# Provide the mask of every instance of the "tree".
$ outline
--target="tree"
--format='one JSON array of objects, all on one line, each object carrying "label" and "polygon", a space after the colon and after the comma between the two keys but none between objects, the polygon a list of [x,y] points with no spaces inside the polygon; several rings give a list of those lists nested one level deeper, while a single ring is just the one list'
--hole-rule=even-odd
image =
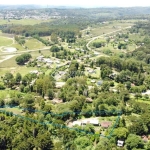
[{"label": "tree", "polygon": [[54,33],[54,31],[51,35],[51,41],[55,43],[56,45],[58,43],[57,34]]},{"label": "tree", "polygon": [[94,42],[93,45],[95,48],[98,48],[102,46],[102,43],[100,42]]},{"label": "tree", "polygon": [[141,138],[138,136],[133,134],[129,134],[129,135],[126,141],[126,145],[128,150],[132,150],[134,148],[141,148],[141,150],[144,146],[144,145]]},{"label": "tree", "polygon": [[110,150],[111,149],[111,145],[109,140],[107,138],[104,138],[100,139],[100,140],[95,149],[96,150]]},{"label": "tree", "polygon": [[48,89],[48,93],[47,91],[49,99],[52,100],[54,97],[54,93],[52,89]]},{"label": "tree", "polygon": [[51,136],[49,132],[45,132],[47,133],[39,134],[38,134],[35,140],[35,144],[36,148],[41,148],[41,150],[52,150],[54,146],[52,140],[51,141]]},{"label": "tree", "polygon": [[21,55],[17,57],[16,56],[16,60],[17,64],[22,65],[24,65],[25,62],[29,61],[30,58],[32,58],[31,54],[27,53]]},{"label": "tree", "polygon": [[148,142],[147,147],[147,149],[145,150],[150,150],[150,142]]},{"label": "tree", "polygon": [[16,83],[20,83],[20,82],[22,78],[21,74],[19,72],[18,74],[17,72],[16,77],[15,79]]},{"label": "tree", "polygon": [[76,141],[74,141],[77,146],[78,147],[80,148],[78,149],[87,149],[85,148],[92,145],[92,142],[85,136],[82,137],[79,137],[74,140]]},{"label": "tree", "polygon": [[23,102],[23,109],[24,107],[25,111],[30,112],[34,112],[34,108],[35,110],[34,105],[34,97],[31,95],[28,94],[24,97]]},{"label": "tree", "polygon": [[60,50],[60,48],[56,46],[52,46],[50,49],[51,52],[59,52]]},{"label": "tree", "polygon": [[101,87],[101,91],[109,91],[110,86],[109,82],[105,81],[104,81]]},{"label": "tree", "polygon": [[9,73],[6,73],[3,79],[3,80],[5,84],[6,85],[10,88],[12,88],[15,84],[15,82],[13,74],[8,72]]},{"label": "tree", "polygon": [[117,137],[117,139],[126,139],[128,135],[128,133],[129,133],[127,129],[123,127],[118,127],[120,128],[115,129],[113,135]]}]

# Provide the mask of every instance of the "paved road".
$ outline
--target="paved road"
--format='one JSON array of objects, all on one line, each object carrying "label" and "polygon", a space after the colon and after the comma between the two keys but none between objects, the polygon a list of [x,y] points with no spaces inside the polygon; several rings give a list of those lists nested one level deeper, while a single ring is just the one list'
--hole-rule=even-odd
[{"label": "paved road", "polygon": [[10,53],[11,52],[6,52],[0,53],[0,56],[15,55],[16,55],[24,53],[28,53],[37,51],[41,50],[39,51],[49,50],[50,48],[51,47],[47,47],[45,48],[33,50],[30,50],[18,51]]},{"label": "paved road", "polygon": [[3,57],[4,55],[4,59],[1,59],[0,62],[1,63],[4,61],[8,60],[13,57],[23,53],[28,53],[37,51],[41,50],[39,51],[49,50],[50,48],[51,47],[47,47],[42,49],[31,50],[19,51],[10,53],[9,51],[9,53],[5,52],[0,53],[0,56]]}]

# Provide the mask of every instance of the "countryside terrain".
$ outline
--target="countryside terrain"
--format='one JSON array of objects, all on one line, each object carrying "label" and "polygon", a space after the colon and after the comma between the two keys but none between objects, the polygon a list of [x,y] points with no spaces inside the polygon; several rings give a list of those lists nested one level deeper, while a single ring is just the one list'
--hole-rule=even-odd
[{"label": "countryside terrain", "polygon": [[150,148],[150,60],[150,26],[149,15],[150,13],[148,8],[115,8],[67,9],[56,8],[25,9],[10,9],[8,14],[7,8],[3,9],[0,6],[0,149],[5,150],[87,150],[149,150]]}]

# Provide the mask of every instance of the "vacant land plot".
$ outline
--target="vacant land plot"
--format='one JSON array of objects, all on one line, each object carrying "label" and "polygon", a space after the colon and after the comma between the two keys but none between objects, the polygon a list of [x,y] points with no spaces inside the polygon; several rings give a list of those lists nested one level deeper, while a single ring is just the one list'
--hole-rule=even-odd
[{"label": "vacant land plot", "polygon": [[[17,56],[13,56],[15,57],[11,57],[11,58],[0,63],[0,68],[7,68],[7,72],[8,70],[8,68],[13,67],[17,67],[19,65],[17,65],[15,60]],[[1,58],[2,59],[5,59],[3,58],[2,57],[1,55]]]},{"label": "vacant land plot", "polygon": [[144,41],[142,40],[146,37],[139,35],[141,34],[130,34],[129,36],[129,40],[130,39],[134,41]]},{"label": "vacant land plot", "polygon": [[39,41],[35,39],[31,38],[32,39],[27,39],[25,44],[24,47],[25,45],[28,49],[32,50],[33,49],[39,49],[44,47],[45,45]]},{"label": "vacant land plot", "polygon": [[30,19],[23,19],[19,20],[11,19],[8,21],[9,20],[0,19],[0,25],[7,24],[15,24],[28,25],[32,25],[39,24],[43,22],[49,22],[53,21],[53,19],[45,20]]},{"label": "vacant land plot", "polygon": [[15,49],[19,50],[25,50],[25,48],[20,45],[21,44],[15,43],[10,46],[17,48]]},{"label": "vacant land plot", "polygon": [[8,38],[6,37],[0,36],[0,46],[7,46],[12,44],[13,43],[13,39]]},{"label": "vacant land plot", "polygon": [[115,31],[116,30],[122,29],[123,28],[128,27],[134,25],[131,23],[124,22],[120,22],[114,21],[116,22],[112,22],[109,24],[96,26],[92,28],[91,27],[90,35],[91,33],[93,37],[96,36],[97,36],[111,32]]}]

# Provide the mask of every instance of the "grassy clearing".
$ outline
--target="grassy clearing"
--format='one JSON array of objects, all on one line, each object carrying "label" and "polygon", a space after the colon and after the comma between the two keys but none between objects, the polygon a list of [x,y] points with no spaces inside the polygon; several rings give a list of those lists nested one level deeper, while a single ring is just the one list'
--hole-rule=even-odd
[{"label": "grassy clearing", "polygon": [[6,90],[0,90],[0,98],[4,99],[9,96],[8,91]]},{"label": "grassy clearing", "polygon": [[31,50],[32,49],[39,49],[44,47],[45,45],[39,41],[35,39],[31,38],[31,39],[26,40],[26,42],[24,46],[29,47],[27,48]]},{"label": "grassy clearing", "polygon": [[22,19],[20,20],[10,19],[10,23],[8,20],[0,19],[0,25],[7,24],[15,24],[28,25],[32,25],[39,24],[45,22],[50,22],[54,20],[52,19],[47,20],[43,20],[29,19]]},{"label": "grassy clearing", "polygon": [[150,101],[142,100],[137,100],[137,102],[142,103],[150,104]]},{"label": "grassy clearing", "polygon": [[0,37],[0,46],[7,46],[12,44],[12,39],[1,36]]},{"label": "grassy clearing", "polygon": [[11,47],[14,47],[18,50],[24,50],[26,49],[19,44],[15,43],[16,44],[12,44]]},{"label": "grassy clearing", "polygon": [[22,110],[16,107],[12,108],[0,108],[0,110],[8,112],[13,112],[15,114],[23,114],[21,113],[22,111]]},{"label": "grassy clearing", "polygon": [[15,56],[11,58],[0,63],[0,68],[7,68],[8,71],[8,68],[13,67],[17,67],[19,65],[17,65],[15,60],[17,56]]},{"label": "grassy clearing", "polygon": [[96,27],[91,28],[90,34],[91,32],[92,36],[97,36],[111,32],[113,32],[113,31],[121,29],[129,26],[133,25],[133,23],[126,22],[122,21],[122,22],[121,22],[116,21],[112,22],[108,24],[102,25],[97,26],[99,25],[94,26]]},{"label": "grassy clearing", "polygon": [[141,34],[130,34],[129,36],[129,40],[130,39],[134,41],[143,41],[144,37],[144,36],[139,35]]}]

